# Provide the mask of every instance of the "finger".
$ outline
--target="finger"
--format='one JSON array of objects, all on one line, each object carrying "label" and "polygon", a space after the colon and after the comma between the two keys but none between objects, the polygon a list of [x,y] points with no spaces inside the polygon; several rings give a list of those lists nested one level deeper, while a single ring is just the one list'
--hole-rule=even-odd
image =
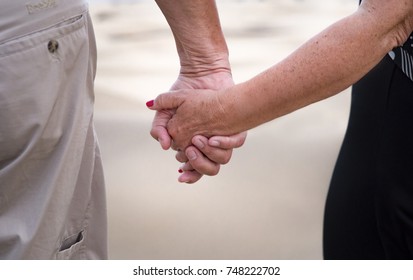
[{"label": "finger", "polygon": [[179,182],[184,183],[192,184],[196,182],[201,179],[203,175],[196,171],[197,170],[194,170],[190,171],[186,171],[181,174],[178,179]]},{"label": "finger", "polygon": [[247,132],[243,132],[232,136],[215,136],[211,137],[208,141],[208,144],[213,147],[224,149],[232,149],[241,147],[245,142],[247,136]]},{"label": "finger", "polygon": [[152,127],[150,133],[152,137],[156,140],[160,142],[162,148],[166,150],[170,148],[172,139],[171,138],[167,130],[167,125],[169,121],[172,117],[175,111],[171,110],[163,110],[156,112],[156,113],[152,123]]},{"label": "finger", "polygon": [[196,148],[192,146],[189,146],[185,151],[185,153],[188,159],[188,162],[192,167],[194,169],[198,172],[204,175],[214,176],[218,174],[220,169],[220,164],[216,163],[217,162],[212,161],[208,158]]},{"label": "finger", "polygon": [[173,109],[178,107],[182,104],[183,100],[181,97],[180,91],[171,91],[171,92],[158,95],[154,100],[149,100],[151,101],[146,102],[146,106],[150,109],[160,111],[158,110]]},{"label": "finger", "polygon": [[184,151],[178,151],[176,155],[176,159],[183,164],[179,169],[179,173],[183,173],[186,171],[194,171],[194,169],[191,164],[188,160],[187,156],[186,156]]},{"label": "finger", "polygon": [[171,139],[171,148],[176,151],[179,152],[185,150],[187,147],[191,146],[191,141],[190,139],[185,141],[182,141],[182,140],[178,143],[184,143],[182,144],[177,144],[178,142],[173,139]]},{"label": "finger", "polygon": [[179,162],[184,163],[188,161],[188,159],[185,154],[185,151],[178,151],[175,156],[176,160]]},{"label": "finger", "polygon": [[193,171],[195,170],[191,164],[190,162],[186,162],[180,167],[179,172],[180,173],[184,173],[186,171]]},{"label": "finger", "polygon": [[156,139],[160,144],[161,145],[162,149],[167,150],[171,147],[171,142],[172,140],[169,135],[166,129],[163,127],[157,126],[159,127],[154,127],[151,131],[151,133],[152,137]]},{"label": "finger", "polygon": [[[203,174],[202,174],[194,169],[190,162],[186,162],[180,167],[179,172],[179,173],[183,174],[178,178],[178,181],[183,183],[187,183],[191,184],[196,182],[202,178]],[[177,155],[177,157],[180,157],[178,154],[185,154],[181,152],[178,152]],[[187,161],[187,157],[186,156],[182,156],[182,160],[183,159],[185,158]]]},{"label": "finger", "polygon": [[209,159],[209,160],[218,164],[227,164],[230,160],[232,156],[232,149],[223,149],[215,147],[210,146],[208,140],[209,139],[203,136],[199,135],[193,137],[192,142],[195,147],[205,155],[205,157]]}]

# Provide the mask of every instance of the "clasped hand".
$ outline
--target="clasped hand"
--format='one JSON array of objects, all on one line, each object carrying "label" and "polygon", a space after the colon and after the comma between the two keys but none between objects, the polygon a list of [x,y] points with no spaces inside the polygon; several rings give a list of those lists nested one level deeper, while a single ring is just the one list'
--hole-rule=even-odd
[{"label": "clasped hand", "polygon": [[[192,183],[196,182],[204,175],[212,176],[218,174],[221,165],[228,163],[232,156],[233,149],[240,147],[244,144],[247,134],[246,132],[233,135],[229,135],[225,134],[225,127],[220,127],[220,118],[224,114],[219,114],[219,106],[218,91],[193,88],[205,88],[205,85],[195,87],[193,78],[189,83],[187,78],[180,77],[171,89],[171,92],[159,95],[156,99],[148,102],[147,105],[151,110],[156,110],[156,114],[152,124],[151,134],[154,139],[158,140],[164,150],[171,148],[177,151],[176,155],[176,159],[183,164],[179,170],[182,174],[178,178],[179,182]],[[223,88],[228,87],[232,85],[232,79],[227,79],[227,83]],[[221,86],[225,80],[221,79]]]}]

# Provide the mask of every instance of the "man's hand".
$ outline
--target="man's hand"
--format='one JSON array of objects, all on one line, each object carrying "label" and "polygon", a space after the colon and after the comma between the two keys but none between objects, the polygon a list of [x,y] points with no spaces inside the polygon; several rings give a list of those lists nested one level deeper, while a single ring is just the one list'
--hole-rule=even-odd
[{"label": "man's hand", "polygon": [[[203,175],[207,175],[212,176],[218,174],[221,165],[228,163],[232,155],[233,149],[242,146],[246,138],[247,132],[228,137],[229,136],[222,137],[218,136],[211,138],[208,142],[208,138],[200,136],[195,137],[192,140],[191,145],[177,153],[176,158],[180,163],[186,163],[178,170],[182,173],[178,180],[187,183],[194,183],[200,179]],[[188,89],[215,88],[226,88],[234,85],[230,71],[224,71],[210,74],[200,77],[188,77],[181,75],[170,90]],[[163,149],[169,149],[172,145],[172,139],[167,130],[167,124],[175,113],[175,109],[165,109],[156,112],[152,127],[151,133],[152,137],[159,141]],[[212,141],[213,145],[209,145]]]},{"label": "man's hand", "polygon": [[189,146],[184,152],[177,152],[176,159],[184,164],[180,169],[181,175],[178,180],[181,182],[190,183],[194,183],[200,179],[204,175],[212,176],[217,175],[220,169],[220,166],[229,162],[231,158],[233,149],[240,147],[244,144],[247,135],[247,131],[239,134],[228,137],[224,136],[216,136],[209,138],[200,135],[192,137],[192,142],[193,146]]},{"label": "man's hand", "polygon": [[[162,0],[156,0],[170,27],[175,40],[180,63],[180,75],[170,90],[195,89],[222,89],[233,85],[227,45],[221,27],[215,0],[182,0],[178,1]],[[212,147],[205,141],[205,147],[200,150],[192,146],[178,154],[177,158],[182,162],[189,162],[184,168],[180,181],[195,182],[205,174],[218,174],[220,164],[228,162],[234,147],[222,146]],[[166,128],[168,122],[176,112],[172,109],[157,112],[153,124],[151,135],[160,142],[163,149],[168,149],[174,144]],[[234,142],[239,143],[245,141],[246,134],[234,136]],[[196,161],[192,160],[194,152],[197,156]]]}]

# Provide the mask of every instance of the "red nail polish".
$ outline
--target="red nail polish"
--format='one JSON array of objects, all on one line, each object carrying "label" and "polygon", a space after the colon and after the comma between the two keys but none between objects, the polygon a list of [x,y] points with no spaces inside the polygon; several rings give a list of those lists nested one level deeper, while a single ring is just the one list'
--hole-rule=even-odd
[{"label": "red nail polish", "polygon": [[181,169],[178,170],[179,173],[183,173],[183,170]]},{"label": "red nail polish", "polygon": [[146,106],[150,108],[151,107],[154,105],[154,100],[149,100],[151,101],[146,102]]}]

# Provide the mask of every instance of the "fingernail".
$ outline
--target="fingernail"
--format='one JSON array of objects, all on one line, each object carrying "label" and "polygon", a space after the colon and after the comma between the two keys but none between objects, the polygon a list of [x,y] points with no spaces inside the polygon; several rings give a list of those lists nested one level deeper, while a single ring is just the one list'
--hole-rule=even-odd
[{"label": "fingernail", "polygon": [[146,106],[150,108],[151,107],[154,105],[154,100],[149,100],[151,101],[146,102]]},{"label": "fingernail", "polygon": [[201,149],[203,149],[205,145],[202,140],[198,139],[195,139],[194,141],[194,145],[198,148]]},{"label": "fingernail", "polygon": [[181,169],[178,170],[179,173],[183,173],[183,170]]},{"label": "fingernail", "polygon": [[194,160],[198,157],[197,156],[196,152],[192,151],[188,151],[188,152],[187,156],[189,160]]},{"label": "fingernail", "polygon": [[210,142],[210,146],[217,147],[219,147],[220,143],[219,141],[215,140],[214,140]]}]

